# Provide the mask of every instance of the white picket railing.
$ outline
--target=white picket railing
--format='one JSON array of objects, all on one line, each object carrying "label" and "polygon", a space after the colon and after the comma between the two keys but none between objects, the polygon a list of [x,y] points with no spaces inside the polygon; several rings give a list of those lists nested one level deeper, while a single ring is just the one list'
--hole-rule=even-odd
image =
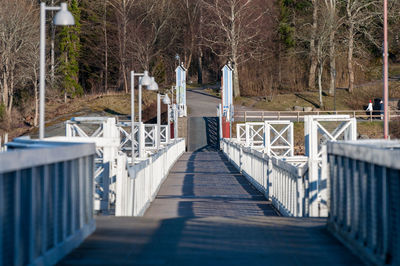
[{"label": "white picket railing", "polygon": [[367,141],[330,142],[327,147],[329,170],[329,212],[328,227],[340,240],[369,265],[400,265],[400,170],[400,141],[388,141],[371,140]]},{"label": "white picket railing", "polygon": [[[117,191],[116,206],[116,216],[139,216],[143,215],[149,205],[154,199],[161,185],[167,176],[170,169],[179,158],[185,151],[185,139],[178,139],[173,141],[169,144],[161,148],[157,153],[153,154],[137,163],[133,165],[128,165],[128,172],[122,170],[125,169],[120,169],[121,173],[117,181],[116,187]],[[127,159],[120,158],[121,162],[118,162],[118,165],[124,165]]]},{"label": "white picket railing", "polygon": [[266,198],[271,200],[273,204],[283,215],[288,216],[303,217],[308,216],[309,204],[307,185],[307,174],[308,172],[307,157],[297,156],[285,158],[271,157],[264,153],[255,149],[249,147],[245,147],[235,140],[222,139],[221,143],[221,147],[224,153],[227,157],[234,165],[256,188],[264,194]]},{"label": "white picket railing", "polygon": [[244,146],[253,148],[261,151],[262,150],[269,155],[272,156],[286,157],[294,155],[293,123],[289,121],[281,121],[277,120],[275,121],[253,122],[249,122],[242,124],[236,124],[236,140]]},{"label": "white picket railing", "polygon": [[[97,150],[95,178],[95,210],[101,212],[107,213],[112,208],[116,207],[116,181],[122,176],[127,176],[126,163],[132,164],[131,121],[117,121],[117,119],[109,117],[76,117],[66,122],[66,137],[55,137],[47,139],[52,141],[95,142]],[[168,126],[164,125],[160,125],[160,134],[158,134],[158,126],[155,124],[134,123],[134,159],[141,163],[148,158],[152,158],[157,151],[157,138],[160,138],[160,148],[169,144],[170,140]],[[135,159],[140,155],[140,147],[144,148],[142,154],[144,158]],[[142,143],[140,146],[138,140]],[[141,137],[138,136],[141,132]]]},{"label": "white picket railing", "polygon": [[81,243],[95,228],[95,223],[93,215],[93,187],[94,161],[96,149],[94,144],[85,144],[37,141],[26,139],[17,139],[8,144],[9,151],[0,153],[0,265],[53,265]]}]

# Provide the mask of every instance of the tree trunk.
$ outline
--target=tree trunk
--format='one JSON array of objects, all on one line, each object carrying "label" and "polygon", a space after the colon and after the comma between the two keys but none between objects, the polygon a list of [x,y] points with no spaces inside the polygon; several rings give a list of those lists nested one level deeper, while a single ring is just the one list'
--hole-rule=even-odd
[{"label": "tree trunk", "polygon": [[317,64],[316,47],[315,49],[316,37],[317,26],[318,14],[318,7],[316,1],[317,0],[313,0],[313,16],[312,29],[310,43],[310,55],[311,59],[309,73],[308,87],[311,89],[315,89],[315,79]]},{"label": "tree trunk", "polygon": [[[55,74],[55,26],[53,22],[51,24],[51,62],[51,85],[54,86]],[[54,11],[51,12],[51,17],[54,17]],[[54,6],[54,0],[52,0],[51,3],[52,6]]]},{"label": "tree trunk", "polygon": [[108,93],[108,44],[107,25],[107,0],[105,0],[104,3],[104,11],[103,22],[104,40],[105,44],[104,53],[104,73],[105,71],[104,80],[104,92]]},{"label": "tree trunk", "polygon": [[34,82],[34,101],[35,107],[34,124],[35,128],[38,124],[38,117],[39,113],[38,111],[39,107],[38,90],[38,83],[36,82]]},{"label": "tree trunk", "polygon": [[240,97],[240,93],[239,80],[239,76],[237,64],[235,62],[233,69],[234,67],[233,74],[233,79],[234,77],[233,86],[233,98]]},{"label": "tree trunk", "polygon": [[279,52],[277,56],[278,58],[277,57],[278,63],[278,87],[281,87],[282,83],[282,75],[281,58],[283,51],[282,53],[281,46],[281,42],[279,42],[278,48]]},{"label": "tree trunk", "polygon": [[335,31],[333,28],[330,33],[330,47],[329,51],[330,67],[330,82],[329,93],[332,97],[334,94],[336,82],[336,67],[335,48]]},{"label": "tree trunk", "polygon": [[14,68],[11,72],[10,77],[10,82],[8,96],[7,111],[8,117],[11,117],[11,113],[13,105],[14,86]]},{"label": "tree trunk", "polygon": [[127,79],[126,68],[124,64],[123,69],[123,77],[124,81],[125,93],[128,94],[128,81]]},{"label": "tree trunk", "polygon": [[7,108],[9,100],[9,92],[8,75],[8,68],[6,64],[5,69],[5,71],[3,73],[3,104],[7,111]]},{"label": "tree trunk", "polygon": [[203,84],[202,67],[202,58],[203,56],[201,47],[199,45],[199,49],[198,64],[198,84],[201,85]]},{"label": "tree trunk", "polygon": [[349,38],[349,48],[347,56],[347,65],[349,73],[349,92],[352,93],[354,89],[354,77],[353,60],[353,56],[354,44],[353,33],[351,33],[352,38]]},{"label": "tree trunk", "polygon": [[322,61],[319,65],[318,78],[319,97],[320,104],[320,108],[323,108],[323,104],[322,91],[322,81],[323,67],[323,63]]},{"label": "tree trunk", "polygon": [[349,83],[349,87],[348,89],[350,93],[352,93],[354,89],[354,78],[353,61],[354,41],[354,37],[353,33],[354,29],[354,26],[351,22],[349,29],[348,49],[347,61],[348,65]]}]

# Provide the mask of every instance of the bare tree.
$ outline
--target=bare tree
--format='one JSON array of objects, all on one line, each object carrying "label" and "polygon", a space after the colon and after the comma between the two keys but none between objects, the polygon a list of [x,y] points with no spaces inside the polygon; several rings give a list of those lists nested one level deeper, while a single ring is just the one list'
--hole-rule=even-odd
[{"label": "bare tree", "polygon": [[363,0],[346,0],[346,7],[345,24],[347,27],[347,37],[345,38],[347,42],[347,64],[349,80],[349,92],[353,93],[354,87],[355,78],[354,69],[354,59],[355,47],[358,35],[365,35],[370,40],[378,47],[380,46],[379,41],[372,36],[371,31],[376,26],[373,26],[374,20],[378,15],[377,11],[380,3],[380,1]]},{"label": "bare tree", "polygon": [[114,8],[116,17],[117,25],[118,37],[117,35],[118,41],[118,57],[120,64],[120,75],[122,75],[125,92],[128,93],[127,66],[127,62],[128,58],[127,53],[128,31],[128,28],[132,20],[131,13],[133,10],[134,5],[136,1],[134,0],[110,0],[109,3]]},{"label": "bare tree", "polygon": [[205,24],[207,28],[207,35],[204,35],[204,41],[205,45],[212,49],[214,53],[223,58],[228,59],[233,61],[234,75],[234,97],[240,96],[239,79],[238,67],[250,59],[261,55],[260,51],[263,47],[261,44],[261,32],[260,24],[267,12],[263,1],[239,0],[203,0],[204,9],[209,15]]},{"label": "bare tree", "polygon": [[191,64],[193,55],[196,51],[196,43],[198,42],[198,38],[201,25],[200,23],[201,9],[201,2],[199,1],[184,0],[180,0],[179,8],[184,10],[185,15],[184,24],[182,28],[183,32],[183,40],[184,62],[185,69],[189,69]]},{"label": "bare tree", "polygon": [[6,108],[8,117],[10,115],[13,105],[14,93],[17,86],[24,81],[22,73],[26,72],[28,68],[26,62],[36,56],[28,52],[31,44],[37,42],[38,30],[38,23],[39,17],[36,6],[30,1],[20,0],[11,1],[5,0],[0,0],[0,69],[2,70],[0,74],[0,80],[1,102]]},{"label": "bare tree", "polygon": [[312,89],[316,88],[315,87],[315,80],[316,70],[318,62],[317,62],[316,41],[317,35],[318,11],[318,7],[317,0],[311,0],[313,12],[312,13],[312,19],[311,34],[309,44],[310,42],[310,63],[309,74],[308,87]]},{"label": "bare tree", "polygon": [[177,16],[175,6],[173,2],[168,0],[142,0],[138,3],[135,15],[135,21],[131,25],[129,29],[129,36],[130,54],[133,59],[138,62],[143,69],[149,70],[151,65],[158,56],[160,56],[175,42],[178,32],[174,25],[174,20]]},{"label": "bare tree", "polygon": [[329,36],[329,62],[330,66],[329,69],[330,75],[329,94],[333,96],[336,85],[336,41],[335,37],[336,35],[337,29],[340,24],[337,14],[337,0],[324,0],[327,13],[327,18],[329,26],[328,28]]}]

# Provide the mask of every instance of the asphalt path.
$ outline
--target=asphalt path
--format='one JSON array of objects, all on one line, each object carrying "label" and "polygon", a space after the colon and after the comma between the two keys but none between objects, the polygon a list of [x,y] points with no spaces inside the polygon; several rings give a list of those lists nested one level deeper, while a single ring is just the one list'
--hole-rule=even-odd
[{"label": "asphalt path", "polygon": [[186,96],[187,100],[187,105],[189,110],[188,117],[213,117],[217,116],[217,108],[221,101],[219,97],[213,96],[206,93],[202,88],[187,90]]}]

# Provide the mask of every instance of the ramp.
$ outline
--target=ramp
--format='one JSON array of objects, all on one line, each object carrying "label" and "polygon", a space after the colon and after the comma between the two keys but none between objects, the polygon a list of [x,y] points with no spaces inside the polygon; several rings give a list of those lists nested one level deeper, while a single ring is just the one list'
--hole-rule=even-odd
[{"label": "ramp", "polygon": [[219,151],[219,122],[218,117],[189,117],[188,122],[188,152],[199,151]]}]

